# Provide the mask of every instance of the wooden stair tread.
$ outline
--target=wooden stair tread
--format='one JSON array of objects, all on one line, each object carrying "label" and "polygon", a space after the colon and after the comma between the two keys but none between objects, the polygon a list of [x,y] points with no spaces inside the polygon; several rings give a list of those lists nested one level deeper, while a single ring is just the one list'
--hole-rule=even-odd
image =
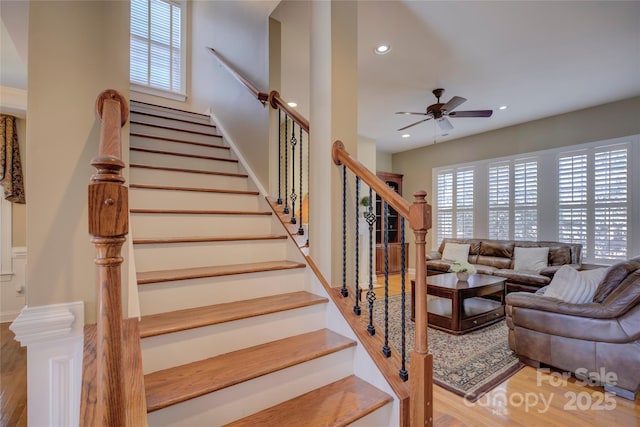
[{"label": "wooden stair tread", "polygon": [[[125,426],[142,426],[147,424],[147,415],[146,400],[144,396],[145,389],[139,331],[139,323],[137,318],[129,318],[122,321],[122,330],[123,372],[124,382],[123,387],[125,395]],[[84,326],[83,372],[80,417],[80,425],[100,425],[99,420],[96,419],[97,389],[98,385],[96,348],[97,330],[96,324],[92,324]]]},{"label": "wooden stair tread", "polygon": [[266,211],[253,211],[213,210],[187,209],[150,209],[138,208],[136,209],[130,209],[130,213],[164,214],[191,214],[214,215],[243,215],[266,216],[272,215],[272,212]]},{"label": "wooden stair tread", "polygon": [[153,154],[169,155],[172,156],[183,157],[199,159],[217,161],[233,163],[238,163],[238,160],[218,157],[199,155],[183,153],[179,153],[168,151],[151,149],[132,147],[130,147],[130,151],[135,151]]},{"label": "wooden stair tread", "polygon": [[178,269],[141,272],[137,272],[137,284],[146,284],[189,279],[212,277],[260,272],[283,270],[301,268],[305,268],[306,264],[290,261],[269,261],[265,262],[239,264]]},{"label": "wooden stair tread", "polygon": [[182,109],[175,108],[156,104],[141,101],[137,100],[131,100],[130,103],[132,112],[139,112],[134,108],[138,105],[143,105],[165,109],[171,110],[179,112],[188,114],[202,116],[208,118],[210,117],[205,114],[201,113],[193,112]]},{"label": "wooden stair tread", "polygon": [[339,351],[356,345],[356,342],[329,330],[324,329],[287,338],[239,350],[184,365],[158,371],[145,375],[147,410],[150,412],[265,375]]},{"label": "wooden stair tread", "polygon": [[194,130],[178,128],[170,126],[156,124],[143,122],[135,120],[130,120],[130,124],[135,124],[152,127],[156,128],[161,129],[169,130],[194,134],[214,137],[218,135],[207,132],[198,131]]},{"label": "wooden stair tread", "polygon": [[274,313],[328,302],[328,299],[303,291],[295,292],[251,299],[180,310],[165,313],[143,316],[140,322],[140,337],[143,338],[201,327]]},{"label": "wooden stair tread", "polygon": [[226,427],[244,427],[275,425],[282,427],[297,427],[302,425],[335,427],[348,425],[369,414],[393,400],[392,397],[363,380],[352,375],[282,403],[226,425]]},{"label": "wooden stair tread", "polygon": [[[203,123],[182,118],[164,116],[164,115],[132,110],[131,113],[152,117],[161,118],[166,120],[170,120],[202,126],[213,128],[215,129],[216,127],[215,125],[208,123]],[[198,114],[196,113],[188,113],[191,114]]]},{"label": "wooden stair tread", "polygon": [[256,196],[260,194],[258,191],[241,190],[221,189],[210,188],[196,187],[191,187],[169,186],[146,184],[130,184],[129,187],[131,188],[148,189],[160,190],[181,191],[203,192],[214,193],[228,194],[247,195],[252,195]]},{"label": "wooden stair tread", "polygon": [[246,178],[249,176],[247,174],[233,173],[194,169],[178,168],[159,166],[141,164],[137,164],[131,163],[129,166],[132,168],[141,168],[148,169],[161,170],[175,172],[181,172],[213,175]]},{"label": "wooden stair tread", "polygon": [[251,241],[256,240],[287,240],[287,235],[250,235],[248,236],[216,236],[204,237],[200,236],[186,237],[176,237],[154,238],[137,238],[133,239],[133,245],[148,244],[161,244],[184,243],[215,242]]},{"label": "wooden stair tread", "polygon": [[[140,137],[145,138],[168,141],[173,142],[193,145],[206,147],[210,148],[230,150],[230,147],[226,146],[214,145],[207,143],[183,140],[179,139],[141,133],[135,132],[130,132],[130,136]],[[211,136],[222,138],[222,135],[213,135]]]}]

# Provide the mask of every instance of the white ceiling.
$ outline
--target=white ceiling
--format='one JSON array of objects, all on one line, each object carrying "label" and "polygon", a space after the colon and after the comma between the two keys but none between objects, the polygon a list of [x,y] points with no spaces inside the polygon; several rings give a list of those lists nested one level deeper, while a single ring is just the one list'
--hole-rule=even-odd
[{"label": "white ceiling", "polygon": [[[640,1],[360,1],[358,18],[359,114],[359,134],[376,140],[379,151],[397,152],[452,139],[640,95]],[[0,81],[2,85],[26,89],[26,24],[28,17],[28,1],[3,1],[0,10],[2,17],[2,67]],[[408,129],[411,138],[402,139],[397,129],[418,120],[420,116],[395,115],[395,111],[422,111],[436,100],[430,91],[439,87],[447,89],[441,101],[445,102],[455,95],[469,99],[456,110],[495,109],[492,118],[450,118],[454,128],[445,138],[432,120]],[[274,14],[283,16],[283,37],[293,32],[295,43],[308,43],[308,19],[308,2],[282,2]],[[281,92],[286,99],[295,97],[303,113],[308,115],[308,89],[299,86]],[[288,68],[296,73],[308,72],[308,55],[298,53]],[[386,55],[374,55],[373,48],[382,41],[391,44],[392,50]],[[305,52],[305,45],[286,49],[293,52]],[[297,8],[288,14],[282,12],[285,5]],[[497,111],[499,105],[509,105],[507,110]]]},{"label": "white ceiling", "polygon": [[[640,2],[636,1],[467,1],[394,1],[394,2],[359,2],[359,133],[376,140],[379,151],[398,152],[432,143],[452,139],[640,95]],[[436,100],[431,91],[439,87],[447,89],[440,102],[447,102],[454,94],[468,99],[456,110],[494,109],[492,118],[449,118],[454,128],[445,139],[433,119],[399,133],[397,129],[419,120],[421,116],[394,115],[396,111],[422,111]],[[372,48],[380,42],[391,43],[392,49],[387,55],[375,55]],[[411,138],[403,139],[399,135],[410,132]],[[500,105],[508,105],[508,110],[498,111]]]}]

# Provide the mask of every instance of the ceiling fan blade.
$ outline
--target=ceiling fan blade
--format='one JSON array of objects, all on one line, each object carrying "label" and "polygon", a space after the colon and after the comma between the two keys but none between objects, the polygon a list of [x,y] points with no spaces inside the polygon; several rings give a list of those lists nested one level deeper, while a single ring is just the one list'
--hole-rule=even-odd
[{"label": "ceiling fan blade", "polygon": [[441,130],[445,131],[449,131],[453,129],[453,126],[449,120],[445,117],[442,118],[437,120],[438,123]]},{"label": "ceiling fan blade", "polygon": [[461,97],[457,96],[455,96],[440,108],[442,109],[440,110],[448,111],[450,112],[466,101],[466,98]]},{"label": "ceiling fan blade", "polygon": [[452,112],[448,114],[451,117],[491,117],[493,112],[492,110],[471,110],[467,111],[464,111]]},{"label": "ceiling fan blade", "polygon": [[427,113],[423,112],[397,112],[394,114],[409,115],[427,115]]},{"label": "ceiling fan blade", "polygon": [[429,118],[424,119],[406,126],[399,129],[397,130],[400,131],[401,131],[409,128],[426,121],[431,120],[431,117],[427,117]]}]

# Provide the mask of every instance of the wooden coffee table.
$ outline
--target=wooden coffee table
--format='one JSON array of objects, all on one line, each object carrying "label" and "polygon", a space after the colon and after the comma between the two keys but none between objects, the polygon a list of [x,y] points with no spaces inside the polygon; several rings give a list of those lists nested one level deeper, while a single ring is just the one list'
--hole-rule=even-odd
[{"label": "wooden coffee table", "polygon": [[[470,275],[467,281],[458,281],[455,273],[427,276],[427,295],[432,296],[427,300],[428,326],[458,335],[468,332],[504,319],[505,315],[505,299],[506,293],[505,278],[490,275],[476,274]],[[411,320],[415,319],[415,280],[411,280]],[[490,295],[494,298],[485,298]]]}]

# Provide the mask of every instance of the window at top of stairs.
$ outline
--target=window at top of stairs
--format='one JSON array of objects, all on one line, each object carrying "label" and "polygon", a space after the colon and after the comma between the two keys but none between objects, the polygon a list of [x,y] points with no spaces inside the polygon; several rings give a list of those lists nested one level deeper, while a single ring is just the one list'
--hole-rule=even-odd
[{"label": "window at top of stairs", "polygon": [[186,2],[173,0],[131,0],[130,53],[130,78],[132,90],[179,100],[185,100],[186,42],[185,32],[186,22]]}]

